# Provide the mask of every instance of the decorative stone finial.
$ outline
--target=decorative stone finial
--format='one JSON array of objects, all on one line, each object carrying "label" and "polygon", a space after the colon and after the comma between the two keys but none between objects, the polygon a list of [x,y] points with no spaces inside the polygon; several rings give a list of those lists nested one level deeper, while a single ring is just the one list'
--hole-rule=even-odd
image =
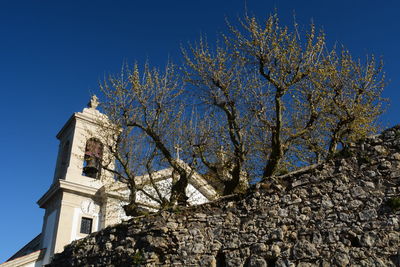
[{"label": "decorative stone finial", "polygon": [[95,95],[94,94],[91,98],[89,104],[88,102],[88,107],[91,108],[96,109],[99,104],[98,97]]}]

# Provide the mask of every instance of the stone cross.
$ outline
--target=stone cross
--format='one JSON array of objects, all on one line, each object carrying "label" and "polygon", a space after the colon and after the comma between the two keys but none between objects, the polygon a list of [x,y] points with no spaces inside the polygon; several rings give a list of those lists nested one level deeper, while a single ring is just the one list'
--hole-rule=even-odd
[{"label": "stone cross", "polygon": [[176,153],[178,161],[180,158],[179,152],[183,149],[178,145],[175,145]]}]

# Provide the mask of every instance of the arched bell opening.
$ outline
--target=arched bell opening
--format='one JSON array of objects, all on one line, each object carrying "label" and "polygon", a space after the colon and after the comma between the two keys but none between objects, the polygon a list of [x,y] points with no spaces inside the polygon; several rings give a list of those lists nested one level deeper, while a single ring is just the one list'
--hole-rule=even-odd
[{"label": "arched bell opening", "polygon": [[100,178],[101,170],[101,165],[103,153],[103,145],[99,140],[95,138],[92,138],[87,141],[85,149],[84,160],[83,171],[82,175],[93,178]]}]

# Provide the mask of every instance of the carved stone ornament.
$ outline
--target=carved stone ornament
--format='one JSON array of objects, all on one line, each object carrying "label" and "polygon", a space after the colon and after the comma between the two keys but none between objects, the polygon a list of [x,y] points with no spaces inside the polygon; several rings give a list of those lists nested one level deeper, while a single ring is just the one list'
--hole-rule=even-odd
[{"label": "carved stone ornament", "polygon": [[96,109],[99,104],[98,97],[95,95],[94,94],[91,98],[89,104],[88,102],[88,107],[91,108]]}]

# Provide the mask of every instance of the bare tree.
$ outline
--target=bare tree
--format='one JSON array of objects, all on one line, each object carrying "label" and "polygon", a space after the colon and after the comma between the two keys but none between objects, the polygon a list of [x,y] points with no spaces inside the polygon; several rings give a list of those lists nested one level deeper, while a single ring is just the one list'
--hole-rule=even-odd
[{"label": "bare tree", "polygon": [[[182,121],[184,121],[185,105],[182,84],[175,71],[175,66],[169,63],[162,74],[158,69],[151,69],[147,63],[141,77],[137,63],[131,71],[126,65],[119,76],[110,76],[99,86],[106,100],[102,103],[103,110],[115,127],[114,136],[109,148],[117,162],[117,168],[109,170],[114,172],[119,180],[125,182],[131,191],[130,204],[126,209],[128,215],[133,214],[138,205],[135,205],[136,192],[140,191],[144,195],[159,204],[159,208],[166,208],[174,204],[186,205],[187,199],[185,192],[191,172],[182,165],[181,160],[177,159],[175,153],[175,145],[182,145]],[[171,190],[171,197],[167,198],[162,194],[152,176],[152,172],[168,167],[173,169],[175,178]],[[144,183],[137,178],[147,172],[149,180],[155,190],[155,194],[149,194],[143,187]],[[187,154],[181,152],[181,157]],[[187,162],[191,161],[186,158]]]},{"label": "bare tree", "polygon": [[329,92],[329,101],[324,110],[325,114],[325,121],[321,128],[329,133],[327,157],[331,157],[337,150],[339,144],[343,147],[349,143],[375,132],[378,128],[377,119],[383,112],[383,106],[386,100],[381,97],[385,84],[385,77],[382,71],[383,65],[382,61],[376,62],[375,57],[367,58],[365,64],[362,64],[360,60],[354,60],[347,49],[342,49],[340,56],[333,50],[326,58],[327,72],[322,83],[325,91]]},{"label": "bare tree", "polygon": [[[385,100],[380,97],[385,83],[381,65],[377,66],[373,57],[364,64],[352,59],[348,51],[342,49],[338,56],[336,48],[328,50],[323,31],[317,32],[313,23],[304,35],[295,23],[291,29],[280,25],[277,14],[273,14],[260,24],[255,17],[245,17],[240,27],[229,26],[230,30],[212,50],[203,39],[187,51],[183,50],[187,68],[186,73],[186,80],[201,90],[195,92],[206,106],[225,115],[219,118],[224,120],[215,129],[225,129],[227,135],[219,134],[215,143],[220,144],[228,140],[232,150],[234,166],[238,169],[248,166],[258,167],[251,163],[263,161],[263,179],[278,174],[282,171],[319,161],[335,153],[339,143],[343,145],[374,132],[378,116],[382,113]],[[232,188],[238,185],[238,177],[233,175],[225,193],[233,192]],[[203,163],[216,173],[216,167],[205,160],[200,152]],[[232,173],[240,176],[240,170]]]},{"label": "bare tree", "polygon": [[[221,188],[220,192],[225,195],[244,191],[250,183],[329,158],[347,144],[374,132],[377,128],[378,117],[383,112],[385,100],[381,96],[385,84],[381,61],[377,63],[374,57],[367,58],[364,63],[358,59],[353,59],[346,49],[328,48],[325,39],[325,34],[312,24],[306,32],[300,31],[296,23],[291,27],[281,26],[277,15],[273,14],[260,24],[255,17],[246,17],[240,22],[238,27],[228,24],[229,31],[214,45],[209,45],[204,38],[182,50],[184,59],[181,73],[177,74],[174,66],[170,63],[162,73],[146,64],[141,77],[137,65],[131,70],[124,68],[120,76],[110,77],[100,85],[106,99],[102,108],[116,126],[115,137],[110,148],[117,161],[118,168],[114,171],[118,178],[127,183],[131,191],[131,208],[135,208],[135,192],[141,192],[164,208],[177,204],[186,205],[187,201],[185,190],[193,172],[199,173]],[[165,167],[171,167],[176,177],[171,188],[171,197],[167,198],[157,187],[157,179],[150,174]],[[146,193],[138,179],[138,170],[149,173],[148,179],[155,189],[150,193]],[[181,152],[179,159],[175,153],[177,147]]]},{"label": "bare tree", "polygon": [[185,76],[186,81],[197,87],[193,93],[194,97],[200,100],[204,109],[204,114],[202,123],[198,125],[197,132],[200,136],[199,143],[195,144],[197,155],[206,168],[210,171],[215,178],[224,184],[223,195],[234,193],[238,188],[246,188],[247,178],[246,162],[249,151],[248,128],[252,122],[251,114],[247,113],[243,108],[247,98],[246,91],[250,90],[255,81],[246,73],[246,67],[241,60],[234,55],[225,46],[217,46],[214,54],[202,38],[199,43],[190,47],[190,52],[182,49],[186,64]]}]

